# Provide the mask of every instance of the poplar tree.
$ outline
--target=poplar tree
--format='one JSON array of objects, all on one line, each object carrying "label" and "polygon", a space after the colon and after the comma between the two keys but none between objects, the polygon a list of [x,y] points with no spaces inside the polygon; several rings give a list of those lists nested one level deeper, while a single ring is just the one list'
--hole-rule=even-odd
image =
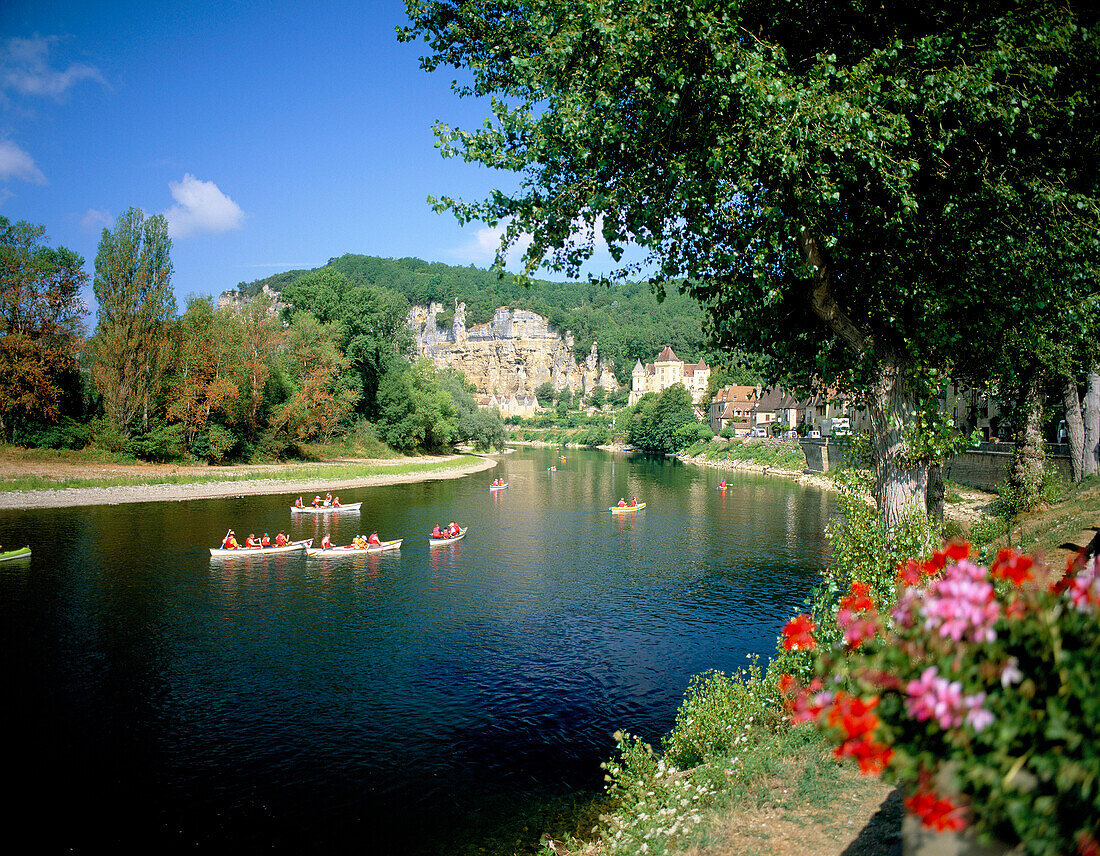
[{"label": "poplar tree", "polygon": [[147,429],[151,402],[161,378],[169,345],[169,322],[175,317],[176,305],[171,286],[172,266],[167,222],[162,214],[146,219],[141,209],[131,208],[117,218],[114,230],[104,229],[97,249],[93,287],[97,302],[97,326],[92,344],[94,356],[93,374],[108,416],[123,436],[128,436],[133,422],[140,413],[142,427]]}]

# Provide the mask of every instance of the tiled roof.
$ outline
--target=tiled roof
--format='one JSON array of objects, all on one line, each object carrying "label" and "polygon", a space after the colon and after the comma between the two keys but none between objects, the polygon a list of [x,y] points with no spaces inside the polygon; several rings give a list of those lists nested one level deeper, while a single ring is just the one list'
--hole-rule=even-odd
[{"label": "tiled roof", "polygon": [[656,362],[679,362],[679,360],[669,346],[666,346],[661,352],[657,358]]}]

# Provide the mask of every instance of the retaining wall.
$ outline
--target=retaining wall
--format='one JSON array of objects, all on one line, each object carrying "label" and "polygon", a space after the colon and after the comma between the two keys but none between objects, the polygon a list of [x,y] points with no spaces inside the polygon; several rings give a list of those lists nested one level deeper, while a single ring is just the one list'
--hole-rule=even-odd
[{"label": "retaining wall", "polygon": [[[949,458],[945,467],[945,479],[967,486],[994,492],[998,485],[1007,478],[1013,454],[1011,444],[982,443],[977,449],[970,449]],[[804,439],[799,442],[805,455],[808,469],[813,472],[827,472],[843,463],[845,459],[843,446],[829,439],[813,440]],[[1064,478],[1070,479],[1070,468],[1068,454],[1059,446],[1048,453],[1047,465],[1056,467]]]}]

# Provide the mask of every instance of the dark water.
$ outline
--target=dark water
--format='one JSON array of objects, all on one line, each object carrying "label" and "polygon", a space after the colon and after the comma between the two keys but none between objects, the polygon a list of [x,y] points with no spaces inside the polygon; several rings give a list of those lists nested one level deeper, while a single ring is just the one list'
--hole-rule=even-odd
[{"label": "dark water", "polygon": [[[729,492],[715,491],[720,472],[664,461],[570,450],[563,465],[551,449],[504,455],[498,468],[461,479],[341,492],[342,501],[363,501],[362,513],[292,521],[286,496],[0,513],[0,544],[33,546],[32,562],[0,564],[8,779],[19,791],[8,803],[11,838],[24,827],[40,845],[33,852],[438,853],[482,835],[557,795],[598,788],[619,727],[655,742],[668,730],[691,674],[745,665],[746,653],[772,651],[779,628],[815,583],[825,552],[823,529],[834,507],[828,494],[778,478],[733,474]],[[330,531],[336,544],[376,529],[383,539],[405,538],[400,552],[320,561],[297,555],[212,561],[208,551],[231,525],[240,536],[283,528],[298,538]],[[427,531],[452,519],[470,528],[465,541],[429,549]],[[649,506],[631,515],[611,516],[606,506],[635,495]],[[511,483],[503,493],[486,490],[497,474]]]}]

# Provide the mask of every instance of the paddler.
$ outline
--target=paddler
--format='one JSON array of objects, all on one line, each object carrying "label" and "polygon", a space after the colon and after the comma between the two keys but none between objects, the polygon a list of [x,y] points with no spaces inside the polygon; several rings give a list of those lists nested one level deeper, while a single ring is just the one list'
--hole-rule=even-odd
[{"label": "paddler", "polygon": [[271,545],[270,539],[268,533],[265,532],[262,537],[260,543],[262,547],[270,547]]},{"label": "paddler", "polygon": [[261,546],[259,542],[255,537],[254,533],[250,533],[246,540],[245,545],[246,548],[253,548]]},{"label": "paddler", "polygon": [[222,546],[223,549],[238,549],[238,544],[234,536],[235,533],[230,529],[224,539]]},{"label": "paddler", "polygon": [[312,503],[314,508],[320,507],[322,503],[321,499],[319,495],[315,495],[315,497]]},{"label": "paddler", "polygon": [[377,532],[372,532],[368,539],[368,544],[373,547],[377,547],[381,546],[381,542]]},{"label": "paddler", "polygon": [[441,539],[445,537],[438,524],[436,524],[433,529],[430,537],[437,539]]},{"label": "paddler", "polygon": [[623,508],[628,506],[626,505],[625,499],[621,497],[617,504],[617,507]]},{"label": "paddler", "polygon": [[451,522],[448,528],[451,537],[457,536],[460,532],[460,529],[454,521]]},{"label": "paddler", "polygon": [[295,500],[294,506],[297,508],[302,508],[303,506],[303,502],[301,496]]},{"label": "paddler", "polygon": [[330,536],[326,533],[321,539],[320,543],[323,550],[327,550],[331,548],[331,541]]},{"label": "paddler", "polygon": [[279,547],[285,546],[289,543],[287,537],[284,532],[280,531],[276,536],[275,541],[275,545]]},{"label": "paddler", "polygon": [[338,496],[337,496],[333,498],[332,502],[332,506],[335,507],[340,507],[341,505],[340,501]]}]

